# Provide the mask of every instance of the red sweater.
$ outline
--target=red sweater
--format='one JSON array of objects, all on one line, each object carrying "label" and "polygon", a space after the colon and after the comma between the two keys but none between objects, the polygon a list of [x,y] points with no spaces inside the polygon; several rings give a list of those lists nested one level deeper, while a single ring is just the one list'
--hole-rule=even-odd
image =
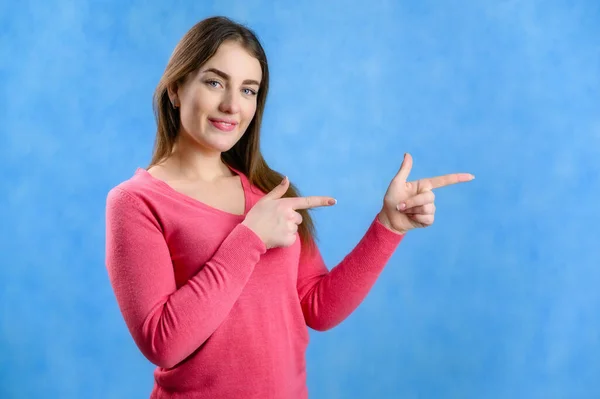
[{"label": "red sweater", "polygon": [[[311,251],[303,247],[298,238],[293,246],[268,250],[258,236],[241,223],[245,218],[213,208],[175,190],[140,167],[132,177],[112,189],[107,196],[106,221],[106,266],[118,304],[131,335],[144,356],[157,367],[154,373],[155,381],[151,398],[227,398],[294,399],[307,397],[305,352],[309,339],[307,326],[318,331],[330,329],[340,323],[361,303],[403,237],[387,229],[375,218],[360,242],[337,266],[328,271],[317,247]],[[264,194],[250,183],[246,176],[234,170],[240,177],[245,193],[245,215]]]}]

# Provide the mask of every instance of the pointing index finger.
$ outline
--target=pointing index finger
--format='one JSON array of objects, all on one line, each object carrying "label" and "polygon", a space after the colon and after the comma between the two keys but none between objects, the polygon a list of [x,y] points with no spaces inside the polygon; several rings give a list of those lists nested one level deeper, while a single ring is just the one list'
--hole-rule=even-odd
[{"label": "pointing index finger", "polygon": [[427,181],[431,184],[431,188],[434,189],[450,185],[471,181],[475,178],[474,175],[467,173],[456,173],[452,174],[448,174],[431,178],[421,179]]},{"label": "pointing index finger", "polygon": [[289,205],[295,210],[302,209],[307,209],[328,206],[334,205],[337,201],[332,197],[320,196],[307,196],[305,197],[285,198],[281,200],[284,201]]}]

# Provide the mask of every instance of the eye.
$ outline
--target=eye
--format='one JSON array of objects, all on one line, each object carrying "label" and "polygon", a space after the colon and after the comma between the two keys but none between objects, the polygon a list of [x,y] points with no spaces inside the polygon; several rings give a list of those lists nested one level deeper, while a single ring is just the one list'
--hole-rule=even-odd
[{"label": "eye", "polygon": [[254,90],[246,88],[243,89],[244,94],[254,96],[258,95],[256,94],[258,93]]},{"label": "eye", "polygon": [[217,88],[217,87],[221,86],[221,83],[215,80],[207,80],[206,83],[207,84],[211,87]]}]

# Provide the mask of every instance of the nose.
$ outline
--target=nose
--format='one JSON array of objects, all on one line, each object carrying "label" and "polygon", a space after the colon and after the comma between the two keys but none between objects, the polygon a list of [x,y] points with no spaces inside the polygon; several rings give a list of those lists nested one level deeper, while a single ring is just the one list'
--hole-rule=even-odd
[{"label": "nose", "polygon": [[225,113],[234,114],[238,113],[240,110],[240,100],[238,95],[233,91],[229,90],[225,92],[219,107],[220,111]]}]

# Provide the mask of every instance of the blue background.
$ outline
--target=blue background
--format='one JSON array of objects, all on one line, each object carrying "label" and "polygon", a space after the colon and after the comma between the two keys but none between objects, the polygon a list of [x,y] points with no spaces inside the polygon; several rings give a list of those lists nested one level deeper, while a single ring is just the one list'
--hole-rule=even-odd
[{"label": "blue background", "polygon": [[600,209],[600,1],[410,1],[372,0],[367,2],[175,1],[0,1],[0,191],[0,253],[0,398],[145,398],[150,394],[153,366],[140,355],[122,321],[104,267],[104,206],[107,191],[149,162],[154,136],[151,96],[175,44],[195,22],[221,13],[251,26],[260,36],[270,60],[272,83],[263,129],[263,151],[273,167],[290,176],[304,194],[334,195],[339,205],[314,212],[323,254],[331,268],[352,249],[380,208],[382,196],[407,150],[414,156],[413,179],[455,172],[474,173],[476,181],[437,190],[437,217],[433,227],[409,233],[364,303],[341,325],[326,333],[312,332],[307,358],[310,398],[600,398]]}]

